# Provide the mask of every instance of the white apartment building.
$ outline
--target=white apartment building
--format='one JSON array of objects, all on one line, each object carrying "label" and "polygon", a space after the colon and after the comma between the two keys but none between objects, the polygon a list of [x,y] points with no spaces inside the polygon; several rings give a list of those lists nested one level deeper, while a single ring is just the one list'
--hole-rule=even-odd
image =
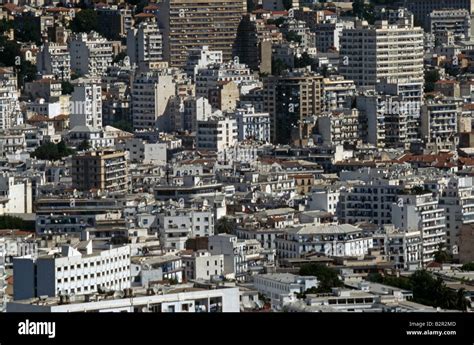
[{"label": "white apartment building", "polygon": [[[155,293],[155,289],[138,291],[136,289],[126,291],[134,298],[125,298],[121,297],[104,299],[104,295],[88,296],[75,296],[75,298],[63,299],[55,297],[46,299],[44,304],[37,304],[37,298],[33,300],[15,301],[8,303],[7,308],[7,312],[21,312],[25,313],[38,312],[58,312],[62,313],[75,312],[178,312],[240,312],[240,306],[239,299],[240,293],[238,287],[228,287],[230,288],[208,289],[192,289],[192,291],[168,293]],[[123,296],[129,296],[124,293]],[[189,288],[193,286],[185,286]]]},{"label": "white apartment building", "polygon": [[390,146],[397,146],[397,143],[406,143],[419,142],[420,138],[420,119],[421,107],[424,95],[424,82],[420,80],[402,79],[397,77],[392,79],[382,79],[376,86],[376,91],[395,97],[386,99],[387,107],[394,108],[395,102],[398,102],[398,111],[387,111],[385,123],[386,123],[386,138]]},{"label": "white apartment building", "polygon": [[129,288],[131,283],[130,262],[130,246],[125,246],[94,252],[91,241],[87,241],[82,252],[70,246],[63,246],[60,253],[34,258],[26,256],[13,259],[14,271],[14,300],[20,300],[43,296],[53,297],[62,294],[72,294],[76,295],[91,294],[97,292],[99,288],[105,289],[118,290]]},{"label": "white apartment building", "polygon": [[452,176],[450,177],[440,178],[436,180],[424,182],[430,189],[430,190],[437,194],[439,199],[439,206],[445,210],[446,222],[446,243],[448,251],[455,254],[458,250],[459,244],[459,233],[462,225],[474,223],[474,185],[472,177],[464,177]]},{"label": "white apartment building", "polygon": [[271,273],[267,274],[261,274],[254,277],[254,288],[271,300],[272,309],[276,310],[280,310],[284,303],[296,300],[296,294],[304,293],[306,290],[318,287],[318,281],[316,277],[312,276],[299,276],[289,273]]},{"label": "white apartment building", "polygon": [[190,254],[185,254],[181,255],[184,268],[185,277],[187,281],[191,280],[200,279],[209,281],[214,276],[222,276],[224,272],[224,255],[220,254],[216,255],[212,255],[209,251],[203,250],[199,250]]},{"label": "white apartment building", "polygon": [[462,115],[462,109],[463,103],[461,99],[452,98],[428,99],[421,108],[421,129],[422,137],[425,142],[426,146],[432,149],[441,150],[446,149],[451,150],[454,146],[454,137],[458,132],[458,123],[459,119]]},{"label": "white apartment building", "polygon": [[129,152],[129,158],[131,162],[141,162],[145,164],[151,163],[161,165],[166,165],[167,159],[167,143],[149,143],[139,138],[134,138],[127,140],[122,144],[120,148]]},{"label": "white apartment building", "polygon": [[180,250],[184,250],[186,241],[190,238],[195,237],[206,237],[214,235],[214,227],[215,223],[214,218],[214,213],[212,210],[202,209],[183,209],[170,209],[160,213],[157,219],[157,223],[159,235],[164,247]]},{"label": "white apartment building", "polygon": [[424,266],[434,260],[434,254],[439,250],[440,246],[444,247],[446,240],[445,210],[439,206],[438,198],[432,196],[432,193],[425,192],[418,194],[409,191],[410,194],[399,194],[397,202],[392,205],[392,224],[401,230],[408,231],[419,231],[422,238],[422,265]]},{"label": "white apartment building", "polygon": [[[253,84],[258,85],[258,79],[245,64],[238,63],[237,60],[227,62],[210,64],[203,68],[199,68],[195,77],[196,89],[196,97],[205,97],[209,98],[209,94],[210,90],[216,89],[220,82],[234,82],[240,89],[249,84]],[[244,94],[245,92],[240,92]]]},{"label": "white apartment building", "polygon": [[12,133],[7,130],[5,131],[0,131],[0,155],[11,154],[18,154],[25,151],[27,147],[25,132],[19,133]]},{"label": "white apartment building", "polygon": [[37,71],[43,75],[53,75],[57,77],[61,80],[70,80],[71,72],[71,56],[67,45],[51,42],[45,42],[41,47],[37,57]]},{"label": "white apartment building", "polygon": [[139,23],[137,27],[129,29],[127,36],[127,54],[130,58],[130,63],[139,65],[144,62],[154,62],[163,60],[163,40],[161,31],[155,18]]},{"label": "white apartment building", "polygon": [[340,110],[335,110],[329,113],[324,113],[319,116],[317,121],[318,125],[318,131],[322,138],[324,144],[327,145],[334,146],[347,144],[352,145],[356,145],[359,140],[359,111],[356,109],[338,109]]},{"label": "white apartment building", "polygon": [[245,279],[248,274],[250,269],[258,263],[261,258],[262,250],[261,244],[256,240],[238,240],[237,236],[228,234],[220,234],[218,235],[210,236],[208,242],[208,249],[211,254],[224,256],[224,276],[231,279],[241,280]]},{"label": "white apartment building", "polygon": [[234,113],[235,118],[237,121],[238,136],[238,140],[241,141],[249,139],[266,143],[270,143],[270,117],[269,113],[256,113],[255,108],[251,105],[244,104],[243,107],[237,109]]},{"label": "white apartment building", "polygon": [[193,78],[194,80],[199,70],[205,68],[209,65],[214,64],[222,64],[223,60],[223,56],[222,51],[209,50],[209,46],[203,46],[200,48],[189,49],[188,56],[184,70],[188,76]]},{"label": "white apartment building", "polygon": [[308,210],[320,210],[336,214],[336,212],[338,207],[340,191],[338,186],[318,186],[312,187],[308,203]]},{"label": "white apartment building", "polygon": [[355,29],[343,29],[340,44],[340,62],[339,71],[345,78],[353,80],[358,85],[362,86],[369,85],[375,85],[383,78],[400,78],[418,81],[423,81],[424,75],[423,67],[424,41],[424,34],[423,29],[409,24],[390,24],[386,21],[378,21],[373,27],[365,21],[356,21]]},{"label": "white apartment building", "polygon": [[4,312],[6,311],[7,297],[6,290],[7,286],[7,282],[6,280],[7,276],[6,271],[6,242],[4,238],[0,238],[0,313]]},{"label": "white apartment building", "polygon": [[131,91],[132,95],[131,112],[134,130],[154,129],[158,127],[161,130],[166,130],[170,125],[164,115],[170,98],[175,95],[175,90],[176,86],[173,80],[173,76],[165,72],[153,71],[138,74],[133,81]]},{"label": "white apartment building", "polygon": [[428,22],[429,32],[437,37],[443,35],[447,32],[451,33],[455,39],[469,40],[471,36],[471,13],[466,9],[441,9],[439,10],[435,10],[430,13],[428,17]]},{"label": "white apartment building", "polygon": [[364,256],[373,245],[372,235],[359,228],[349,224],[317,224],[306,224],[304,225],[285,229],[284,235],[276,239],[277,254],[279,258],[299,258],[308,253],[322,253],[328,256],[338,257],[345,256]]},{"label": "white apartment building", "polygon": [[314,25],[313,30],[315,34],[315,39],[317,51],[323,53],[327,52],[331,49],[340,50],[340,38],[344,29],[354,29],[354,22],[348,21],[340,21],[338,22],[326,22],[318,23]]},{"label": "white apartment building", "polygon": [[27,213],[32,213],[33,200],[31,180],[15,178],[15,177],[4,172],[0,174],[0,215],[6,215],[14,213],[18,213],[22,214]]},{"label": "white apartment building", "polygon": [[70,115],[70,128],[72,129],[77,126],[86,126],[101,129],[102,127],[102,101],[101,86],[97,84],[82,83],[75,86],[70,101],[71,106],[70,107],[71,112]]},{"label": "white apartment building", "polygon": [[356,87],[353,80],[348,80],[341,76],[332,76],[328,78],[323,78],[322,85],[323,103],[322,103],[324,111],[330,111],[342,108],[348,107],[347,101],[353,96],[355,95]]},{"label": "white apartment building", "polygon": [[62,107],[60,102],[48,102],[41,98],[36,101],[27,103],[27,112],[29,113],[41,115],[45,116],[51,119],[62,114]]},{"label": "white apartment building", "polygon": [[78,33],[72,36],[69,45],[69,50],[71,57],[71,69],[82,75],[101,76],[112,63],[113,59],[113,55],[112,42],[102,37],[96,32],[93,31],[89,33]]},{"label": "white apartment building", "polygon": [[386,259],[393,263],[394,268],[403,270],[414,271],[422,267],[422,239],[419,231],[401,231],[397,229],[392,225],[385,225],[383,231],[379,232],[373,233],[374,248],[379,249]]},{"label": "white apartment building", "polygon": [[185,131],[196,132],[197,128],[197,121],[205,121],[215,113],[212,108],[212,107],[207,98],[190,96],[186,97],[174,96],[176,97],[171,98],[169,104],[171,123],[172,129],[178,131]]},{"label": "white apartment building", "polygon": [[234,118],[221,116],[223,117],[213,117],[205,121],[197,121],[196,148],[199,149],[210,150],[220,152],[237,144],[238,140],[238,133],[237,120]]},{"label": "white apartment building", "polygon": [[16,91],[12,91],[8,88],[4,87],[0,87],[0,129],[8,129],[14,126],[19,124],[21,116],[20,104],[18,98],[18,94]]}]

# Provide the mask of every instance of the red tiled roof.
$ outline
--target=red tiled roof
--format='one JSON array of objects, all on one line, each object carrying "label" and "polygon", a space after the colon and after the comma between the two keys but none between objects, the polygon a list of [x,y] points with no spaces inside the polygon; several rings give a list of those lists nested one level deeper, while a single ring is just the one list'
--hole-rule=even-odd
[{"label": "red tiled roof", "polygon": [[154,15],[150,13],[140,13],[134,16],[137,18],[147,18],[154,17]]}]

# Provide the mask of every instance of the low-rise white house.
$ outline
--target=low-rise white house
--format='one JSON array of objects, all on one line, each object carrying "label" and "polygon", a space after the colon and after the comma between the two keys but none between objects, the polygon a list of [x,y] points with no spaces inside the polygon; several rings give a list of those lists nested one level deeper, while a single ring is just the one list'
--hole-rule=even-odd
[{"label": "low-rise white house", "polygon": [[257,290],[269,298],[273,309],[280,309],[284,303],[296,300],[296,294],[302,293],[309,289],[318,287],[318,282],[316,277],[312,276],[299,276],[288,273],[273,273],[269,274],[256,275],[254,278],[254,285]]}]

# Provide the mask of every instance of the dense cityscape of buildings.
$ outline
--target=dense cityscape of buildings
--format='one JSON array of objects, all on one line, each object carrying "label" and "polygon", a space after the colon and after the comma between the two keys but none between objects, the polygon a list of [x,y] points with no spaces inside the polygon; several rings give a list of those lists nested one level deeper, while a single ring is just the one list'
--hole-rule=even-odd
[{"label": "dense cityscape of buildings", "polygon": [[[329,2],[311,1],[167,0],[134,4],[120,1],[101,3],[16,0],[0,6],[0,288],[0,312],[416,312],[473,311],[474,280],[474,81],[473,0],[353,1]],[[426,296],[417,287],[420,278],[424,280]],[[431,280],[438,282],[438,290],[429,290]],[[438,292],[455,298],[435,298]]]}]

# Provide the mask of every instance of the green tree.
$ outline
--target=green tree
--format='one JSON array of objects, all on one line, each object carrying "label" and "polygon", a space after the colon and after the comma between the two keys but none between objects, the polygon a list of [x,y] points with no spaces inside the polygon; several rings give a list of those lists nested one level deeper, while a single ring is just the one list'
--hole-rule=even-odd
[{"label": "green tree", "polygon": [[57,144],[51,143],[52,142],[45,143],[36,149],[31,155],[33,157],[44,160],[53,160],[51,161],[59,160],[63,158],[71,155],[75,153],[75,151],[67,147],[63,141],[62,141]]},{"label": "green tree", "polygon": [[86,140],[84,140],[77,146],[77,150],[80,151],[86,151],[90,149],[91,147],[89,141],[85,139]]},{"label": "green tree", "polygon": [[72,21],[70,27],[73,32],[83,32],[98,31],[98,19],[97,12],[92,9],[84,9],[76,13],[75,17]]},{"label": "green tree", "polygon": [[435,88],[435,83],[440,80],[440,75],[438,70],[432,70],[430,71],[426,71],[424,75],[425,83],[425,89],[424,87],[425,92],[433,92]]},{"label": "green tree", "polygon": [[289,66],[284,62],[280,59],[277,58],[277,59],[272,60],[272,75],[281,75],[281,73],[285,70],[289,68]]},{"label": "green tree", "polygon": [[474,271],[474,262],[469,262],[471,263],[466,263],[462,265],[461,269],[464,271]]},{"label": "green tree", "polygon": [[314,59],[311,58],[307,52],[304,52],[300,58],[296,58],[295,61],[294,66],[295,64],[295,68],[301,68],[309,66],[312,66],[314,63]]},{"label": "green tree", "polygon": [[112,122],[112,126],[121,130],[128,132],[133,132],[133,126],[129,121],[125,120],[119,120],[113,123]]},{"label": "green tree", "polygon": [[61,82],[62,94],[65,95],[71,95],[74,90],[74,86],[68,81],[63,81]]},{"label": "green tree", "polygon": [[333,269],[324,265],[320,264],[303,264],[298,273],[303,276],[316,276],[318,280],[318,287],[314,292],[320,293],[324,293],[331,292],[333,287],[339,287],[344,286],[342,282],[339,278],[337,272]]},{"label": "green tree", "polygon": [[299,35],[294,31],[290,31],[285,35],[285,39],[290,42],[292,42],[301,43],[302,39],[300,35]]},{"label": "green tree", "polygon": [[42,39],[40,31],[40,27],[35,22],[28,20],[23,21],[17,21],[22,25],[15,25],[15,39],[21,42],[33,42],[40,46]]},{"label": "green tree", "polygon": [[0,33],[4,33],[14,28],[14,26],[13,21],[9,20],[5,18],[4,17],[1,21],[0,19]]},{"label": "green tree", "polygon": [[445,263],[451,261],[451,256],[447,253],[442,244],[440,244],[436,253],[435,251],[434,257],[434,261],[438,263]]},{"label": "green tree", "polygon": [[216,227],[216,231],[218,234],[223,233],[232,234],[235,228],[235,221],[232,219],[228,217],[221,217],[217,222]]},{"label": "green tree", "polygon": [[113,62],[114,64],[124,60],[123,59],[128,55],[124,52],[121,52],[119,53],[114,57]]},{"label": "green tree", "polygon": [[29,226],[24,220],[18,217],[7,215],[2,215],[4,216],[0,216],[0,229],[21,230],[34,230],[34,227]]}]

